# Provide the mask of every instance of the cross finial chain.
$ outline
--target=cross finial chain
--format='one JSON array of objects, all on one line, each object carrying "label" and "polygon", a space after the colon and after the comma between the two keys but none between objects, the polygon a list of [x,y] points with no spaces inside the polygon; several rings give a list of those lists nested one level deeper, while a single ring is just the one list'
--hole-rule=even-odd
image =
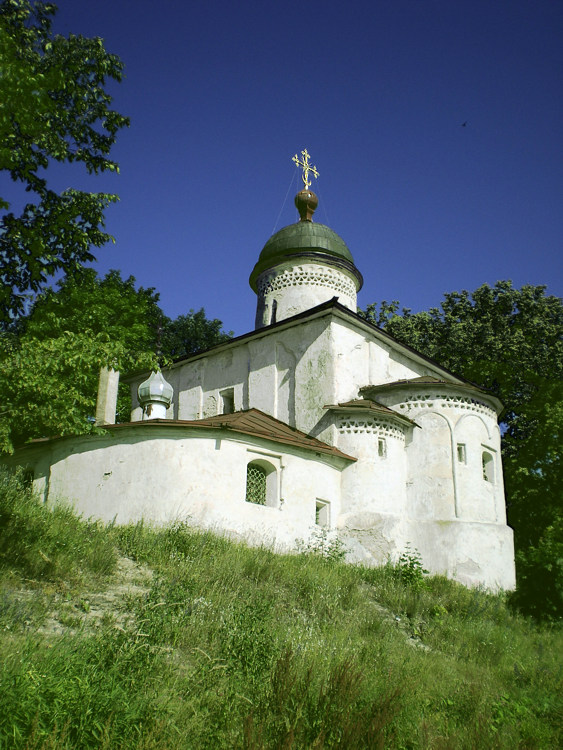
[{"label": "cross finial chain", "polygon": [[292,159],[298,167],[301,167],[303,171],[302,179],[304,184],[305,189],[307,189],[311,186],[311,182],[309,179],[309,172],[316,178],[318,178],[319,174],[315,166],[311,165],[309,162],[310,156],[306,148],[305,150],[301,151],[302,159],[299,159],[296,153]]}]

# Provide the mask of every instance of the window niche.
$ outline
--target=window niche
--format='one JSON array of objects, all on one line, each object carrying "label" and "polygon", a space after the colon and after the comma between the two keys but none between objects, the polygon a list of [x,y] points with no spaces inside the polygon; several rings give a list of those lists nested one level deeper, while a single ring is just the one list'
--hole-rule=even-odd
[{"label": "window niche", "polygon": [[458,462],[463,464],[467,464],[467,460],[466,445],[462,443],[458,443],[457,446],[457,458]]},{"label": "window niche", "polygon": [[259,459],[254,460],[247,464],[246,490],[246,494],[245,498],[246,502],[264,506],[277,507],[278,501],[277,483],[278,483],[276,467],[265,460]]},{"label": "window niche", "polygon": [[483,450],[482,455],[482,471],[483,479],[488,482],[494,483],[494,457],[492,453],[487,450]]},{"label": "window niche", "polygon": [[378,438],[378,457],[381,458],[386,458],[387,454],[387,447],[385,438]]},{"label": "window niche", "polygon": [[315,514],[315,524],[319,527],[325,529],[330,528],[330,504],[329,502],[317,499],[316,501]]},{"label": "window niche", "polygon": [[234,388],[229,388],[219,392],[220,400],[220,414],[230,414],[235,412]]}]

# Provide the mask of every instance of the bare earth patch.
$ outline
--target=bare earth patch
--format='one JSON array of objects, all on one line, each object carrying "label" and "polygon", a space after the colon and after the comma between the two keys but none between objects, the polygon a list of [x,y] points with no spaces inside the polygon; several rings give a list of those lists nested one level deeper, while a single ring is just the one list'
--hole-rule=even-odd
[{"label": "bare earth patch", "polygon": [[[110,624],[117,628],[128,629],[134,624],[134,616],[131,611],[131,601],[149,593],[153,575],[152,570],[126,557],[119,556],[116,571],[103,591],[84,591],[77,597],[73,597],[70,601],[61,594],[54,594],[52,606],[47,616],[36,630],[37,633],[45,635],[73,635],[79,632],[92,631],[104,624]],[[32,598],[37,592],[28,589],[18,591],[16,596],[22,600]]]}]

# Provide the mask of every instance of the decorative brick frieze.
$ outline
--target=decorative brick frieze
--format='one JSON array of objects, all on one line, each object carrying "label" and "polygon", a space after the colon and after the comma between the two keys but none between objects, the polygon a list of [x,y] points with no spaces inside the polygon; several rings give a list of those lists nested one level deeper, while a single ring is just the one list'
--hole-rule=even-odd
[{"label": "decorative brick frieze", "polygon": [[496,412],[482,402],[472,398],[439,394],[419,394],[408,395],[398,407],[403,410],[431,408],[437,407],[441,408],[471,411],[488,416],[496,421]]},{"label": "decorative brick frieze", "polygon": [[322,286],[333,290],[354,299],[356,295],[356,288],[354,283],[342,273],[337,270],[326,268],[305,269],[300,266],[286,269],[275,275],[265,275],[258,280],[258,295],[265,295],[288,287],[299,286]]},{"label": "decorative brick frieze", "polygon": [[338,429],[341,434],[375,434],[384,437],[395,438],[404,441],[405,437],[405,430],[400,426],[380,419],[368,417],[356,418],[351,418],[341,417],[338,423]]}]

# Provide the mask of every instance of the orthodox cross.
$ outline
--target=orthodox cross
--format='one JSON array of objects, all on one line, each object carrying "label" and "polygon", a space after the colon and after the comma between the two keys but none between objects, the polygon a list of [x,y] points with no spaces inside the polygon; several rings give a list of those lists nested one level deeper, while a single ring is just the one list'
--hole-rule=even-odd
[{"label": "orthodox cross", "polygon": [[296,154],[292,159],[298,167],[302,167],[303,171],[302,179],[304,184],[305,189],[307,189],[311,186],[311,182],[309,179],[309,171],[313,174],[315,178],[318,178],[319,174],[315,166],[312,166],[309,162],[310,155],[306,149],[300,152],[303,158],[301,161]]}]

